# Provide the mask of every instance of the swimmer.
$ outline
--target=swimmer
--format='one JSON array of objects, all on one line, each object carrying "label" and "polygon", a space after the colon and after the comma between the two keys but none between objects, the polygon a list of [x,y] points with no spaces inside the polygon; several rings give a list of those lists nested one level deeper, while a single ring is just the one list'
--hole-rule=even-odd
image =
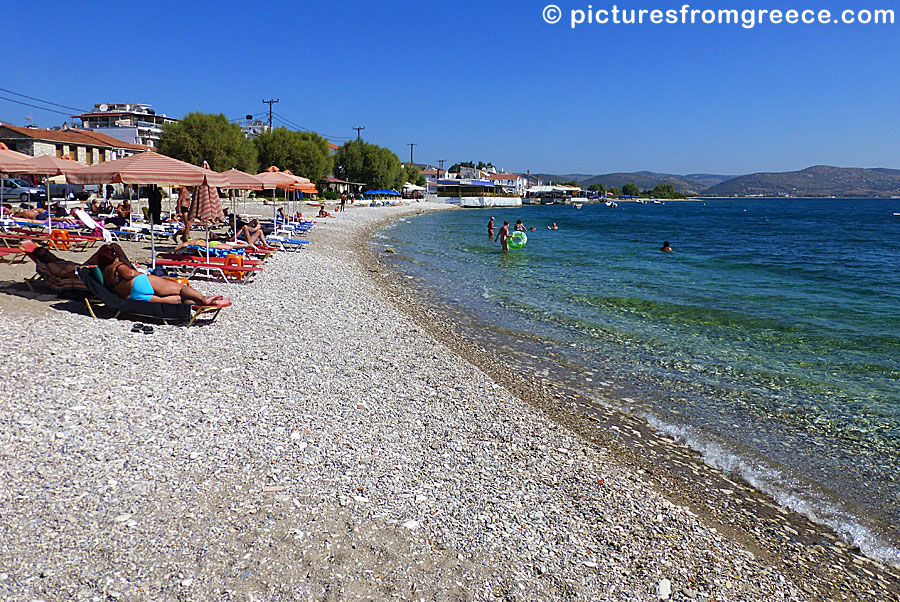
[{"label": "swimmer", "polygon": [[509,251],[508,242],[508,238],[510,237],[509,230],[509,222],[505,220],[503,227],[499,231],[497,235],[494,239],[495,243],[499,237],[501,245],[503,251]]},{"label": "swimmer", "polygon": [[661,252],[669,253],[673,253],[674,252],[670,245],[669,241],[664,241],[662,246],[660,249]]},{"label": "swimmer", "polygon": [[557,224],[555,222],[550,226],[548,226],[548,229],[553,230],[557,230],[558,228]]},{"label": "swimmer", "polygon": [[488,231],[488,235],[489,239],[493,239],[495,234],[494,217],[491,217],[487,227]]}]

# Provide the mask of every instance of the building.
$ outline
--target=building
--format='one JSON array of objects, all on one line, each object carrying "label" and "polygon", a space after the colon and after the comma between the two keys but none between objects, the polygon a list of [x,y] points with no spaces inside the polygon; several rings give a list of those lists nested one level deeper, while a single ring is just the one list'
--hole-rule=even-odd
[{"label": "building", "polygon": [[518,174],[498,173],[492,173],[487,175],[487,179],[502,187],[505,190],[514,191],[520,196],[524,196],[527,186],[526,187],[527,181],[523,176]]},{"label": "building", "polygon": [[42,156],[49,155],[59,157],[67,155],[78,162],[89,165],[110,161],[144,151],[151,147],[125,142],[96,131],[73,129],[52,130],[17,126],[0,123],[0,141],[12,150],[32,156]]},{"label": "building", "polygon": [[268,123],[262,120],[249,120],[246,124],[241,126],[242,130],[246,138],[253,138],[261,135],[269,130]]},{"label": "building", "polygon": [[146,104],[124,103],[112,104],[94,104],[94,111],[78,115],[72,115],[76,119],[81,119],[83,128],[89,130],[102,133],[125,142],[156,148],[162,132],[162,128],[164,124],[177,122],[177,119],[167,117],[165,114],[158,114]]}]

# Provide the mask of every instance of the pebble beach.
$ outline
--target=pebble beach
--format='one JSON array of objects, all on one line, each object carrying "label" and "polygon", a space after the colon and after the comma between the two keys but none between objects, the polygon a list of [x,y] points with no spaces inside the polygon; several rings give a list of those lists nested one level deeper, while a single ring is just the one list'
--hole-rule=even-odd
[{"label": "pebble beach", "polygon": [[738,526],[726,532],[720,503],[704,512],[698,495],[680,495],[682,482],[652,480],[644,467],[564,423],[479,358],[477,351],[442,340],[453,331],[402,293],[366,242],[372,229],[400,216],[447,207],[419,203],[400,207],[352,208],[318,224],[307,236],[314,243],[299,253],[278,253],[250,285],[194,282],[203,293],[228,295],[234,303],[213,324],[191,327],[155,325],[153,334],[133,333],[128,319],[92,320],[81,303],[28,292],[16,282],[25,271],[0,266],[0,363],[4,377],[0,383],[0,600],[743,600],[897,600],[896,576],[831,538],[829,562],[777,542],[779,537]]}]

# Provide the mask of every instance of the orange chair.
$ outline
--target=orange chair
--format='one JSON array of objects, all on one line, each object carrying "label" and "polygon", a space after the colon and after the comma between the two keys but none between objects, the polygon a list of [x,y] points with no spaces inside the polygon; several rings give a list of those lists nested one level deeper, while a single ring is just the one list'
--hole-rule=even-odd
[{"label": "orange chair", "polygon": [[64,230],[56,229],[51,231],[49,245],[51,249],[60,250],[71,250],[71,246],[68,232]]},{"label": "orange chair", "polygon": [[[229,266],[244,267],[244,259],[243,255],[237,254],[228,254],[225,259],[225,266]],[[241,280],[246,276],[246,272],[242,271],[225,269],[224,271],[229,276]]]}]

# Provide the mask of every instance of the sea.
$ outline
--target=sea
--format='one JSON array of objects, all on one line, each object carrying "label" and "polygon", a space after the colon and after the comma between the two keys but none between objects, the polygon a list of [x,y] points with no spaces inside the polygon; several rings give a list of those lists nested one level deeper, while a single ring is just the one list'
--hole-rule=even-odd
[{"label": "sea", "polygon": [[[613,208],[601,204],[536,206],[443,211],[405,217],[376,232],[373,247],[391,247],[390,263],[448,311],[468,316],[478,341],[502,355],[511,338],[534,347],[520,356],[535,359],[516,368],[572,383],[592,402],[627,412],[698,450],[706,462],[741,477],[782,504],[828,526],[873,558],[900,567],[900,216],[900,200],[814,199],[731,199],[639,204],[625,201]],[[489,218],[534,227],[523,250],[504,252],[486,235]],[[674,253],[661,253],[662,242],[669,241]]]}]

